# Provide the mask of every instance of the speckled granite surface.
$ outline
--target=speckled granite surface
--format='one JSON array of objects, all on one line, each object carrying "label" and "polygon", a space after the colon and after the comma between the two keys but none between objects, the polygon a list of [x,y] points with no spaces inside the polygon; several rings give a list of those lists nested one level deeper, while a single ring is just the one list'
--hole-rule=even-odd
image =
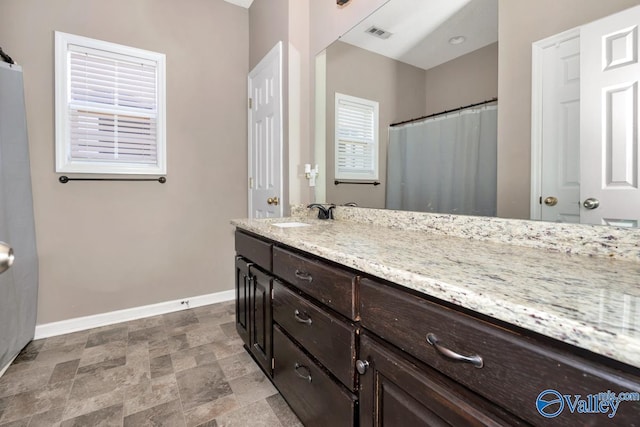
[{"label": "speckled granite surface", "polygon": [[[306,211],[293,212],[296,217],[264,220],[233,220],[234,225],[290,246],[478,312],[640,368],[640,263],[628,260],[584,256],[491,241],[447,235],[443,231],[404,229],[350,221],[345,214],[334,221],[322,221],[310,218]],[[297,228],[277,228],[270,223],[301,220],[312,226]]]},{"label": "speckled granite surface", "polygon": [[[338,206],[335,210],[335,218],[339,220],[410,230],[423,231],[445,235],[519,245],[581,255],[610,257],[640,261],[640,228],[631,229],[579,224],[568,224],[487,217],[479,217],[377,209],[344,207]],[[315,214],[302,205],[291,206],[291,216],[314,218]]]}]

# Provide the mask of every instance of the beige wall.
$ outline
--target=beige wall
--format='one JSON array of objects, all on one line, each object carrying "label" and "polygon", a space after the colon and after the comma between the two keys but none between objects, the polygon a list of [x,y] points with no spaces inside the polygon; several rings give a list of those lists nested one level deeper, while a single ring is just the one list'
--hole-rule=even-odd
[{"label": "beige wall", "polygon": [[[327,156],[326,191],[326,202],[341,204],[355,201],[359,206],[381,208],[385,207],[386,158],[388,138],[388,125],[394,122],[423,115],[425,110],[425,74],[423,70],[342,42],[334,42],[326,51],[327,66],[326,91]],[[334,186],[335,166],[334,128],[335,118],[335,92],[372,100],[379,102],[379,180],[382,184],[378,186],[353,185],[343,184]]]},{"label": "beige wall", "polygon": [[536,0],[499,0],[499,81],[498,142],[498,216],[514,218],[529,218],[530,208],[530,175],[531,105],[531,44],[536,41],[632,6],[640,4],[639,0]]},{"label": "beige wall", "polygon": [[[168,0],[0,0],[0,38],[2,45],[24,68],[27,114],[40,274],[38,324],[233,289],[233,229],[229,223],[230,218],[246,216],[246,77],[248,70],[248,10],[221,1],[201,0],[172,1]],[[73,182],[61,185],[54,171],[54,83],[53,30],[67,32],[165,53],[167,58],[167,112],[168,182],[164,185],[148,182]]]},{"label": "beige wall", "polygon": [[426,80],[426,107],[425,114],[431,114],[490,99],[498,96],[498,44],[494,43],[430,69],[425,72]]},{"label": "beige wall", "polygon": [[[497,97],[498,47],[495,43],[426,71],[367,51],[342,42],[336,42],[327,48],[326,132],[327,148],[326,202],[341,203],[355,201],[361,206],[383,208],[385,204],[386,160],[388,137],[387,128],[389,124]],[[376,100],[380,103],[380,186],[334,185],[335,161],[334,146],[335,92]]]}]

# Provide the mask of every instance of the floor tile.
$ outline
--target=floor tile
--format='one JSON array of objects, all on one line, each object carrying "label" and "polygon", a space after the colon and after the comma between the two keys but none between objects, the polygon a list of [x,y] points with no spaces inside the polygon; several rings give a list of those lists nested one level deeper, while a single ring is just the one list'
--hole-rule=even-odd
[{"label": "floor tile", "polygon": [[48,383],[52,384],[57,382],[70,380],[74,378],[76,374],[80,360],[81,359],[77,359],[69,361],[60,363],[56,365],[50,378]]},{"label": "floor tile", "polygon": [[10,396],[29,391],[38,389],[45,386],[48,383],[54,369],[54,365],[45,365],[32,368],[27,371],[28,373],[17,371],[19,372],[9,372],[9,369],[0,379],[0,397]]},{"label": "floor tile", "polygon": [[90,334],[88,337],[86,344],[86,348],[88,348],[103,345],[111,342],[118,341],[126,341],[128,337],[128,327],[120,327]]},{"label": "floor tile", "polygon": [[47,385],[40,389],[17,394],[10,400],[8,405],[3,413],[0,423],[12,421],[20,420],[33,415],[48,411],[52,409],[64,406],[72,385],[72,380],[58,383]]},{"label": "floor tile", "polygon": [[264,399],[250,404],[216,418],[217,427],[280,427],[282,425],[268,403]]},{"label": "floor tile", "polygon": [[70,419],[102,409],[123,403],[125,394],[124,387],[117,387],[113,391],[86,397],[80,397],[68,400],[63,415],[63,419]]},{"label": "floor tile", "polygon": [[244,352],[221,359],[218,362],[224,373],[228,381],[251,373],[260,372],[260,367],[256,364],[248,353],[245,350]]},{"label": "floor tile", "polygon": [[166,403],[180,398],[180,395],[177,382],[175,375],[171,374],[163,377],[142,381],[139,384],[127,387],[125,391],[125,416],[144,410],[162,403]]},{"label": "floor tile", "polygon": [[99,427],[118,427],[122,426],[123,420],[123,404],[118,404],[89,413],[78,417],[66,420],[61,423],[61,427],[84,427],[88,426]]},{"label": "floor tile", "polygon": [[178,427],[185,426],[184,416],[182,410],[179,400],[174,400],[170,402],[155,406],[146,410],[130,415],[124,418],[124,426],[139,427],[149,426],[158,427],[162,426],[173,427]]},{"label": "floor tile", "polygon": [[245,349],[235,330],[234,315],[235,303],[227,302],[48,338],[29,343],[0,379],[0,427],[119,426],[161,426],[216,427],[222,425],[255,426],[300,426],[298,420]]},{"label": "floor tile", "polygon": [[192,427],[206,425],[206,423],[215,421],[215,418],[239,408],[239,404],[234,394],[225,396],[221,397],[215,400],[185,411],[185,418],[187,427]]},{"label": "floor tile", "polygon": [[150,360],[150,374],[152,379],[164,376],[170,374],[174,372],[170,355],[165,355],[163,356],[157,357]]},{"label": "floor tile", "polygon": [[278,393],[267,398],[266,400],[277,417],[282,425],[288,427],[304,427],[301,422],[288,405],[282,396]]},{"label": "floor tile", "polygon": [[62,418],[64,411],[64,407],[58,407],[42,413],[36,414],[32,416],[29,423],[29,427],[51,427],[59,425],[62,420]]},{"label": "floor tile", "polygon": [[277,391],[271,382],[261,370],[229,381],[229,383],[240,404],[243,405],[264,399],[277,393]]},{"label": "floor tile", "polygon": [[222,371],[217,363],[212,363],[203,366],[199,366],[176,373],[181,398],[184,410],[188,410],[232,393],[232,389],[226,380]]}]

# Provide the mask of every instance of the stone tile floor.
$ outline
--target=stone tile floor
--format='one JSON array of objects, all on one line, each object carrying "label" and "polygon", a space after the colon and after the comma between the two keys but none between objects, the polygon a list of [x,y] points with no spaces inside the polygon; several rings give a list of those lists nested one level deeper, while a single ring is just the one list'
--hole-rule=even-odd
[{"label": "stone tile floor", "polygon": [[0,379],[0,426],[23,427],[50,426],[266,426],[302,426],[300,422],[271,383],[244,349],[235,329],[233,302],[226,302],[35,341],[27,346]]}]

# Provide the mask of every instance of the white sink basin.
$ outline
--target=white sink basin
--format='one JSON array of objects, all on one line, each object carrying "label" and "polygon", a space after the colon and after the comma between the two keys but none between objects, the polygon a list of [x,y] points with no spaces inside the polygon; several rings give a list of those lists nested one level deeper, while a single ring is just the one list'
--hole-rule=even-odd
[{"label": "white sink basin", "polygon": [[310,226],[310,224],[303,223],[299,222],[284,222],[282,223],[275,223],[271,224],[271,225],[282,228],[286,228],[303,227]]}]

